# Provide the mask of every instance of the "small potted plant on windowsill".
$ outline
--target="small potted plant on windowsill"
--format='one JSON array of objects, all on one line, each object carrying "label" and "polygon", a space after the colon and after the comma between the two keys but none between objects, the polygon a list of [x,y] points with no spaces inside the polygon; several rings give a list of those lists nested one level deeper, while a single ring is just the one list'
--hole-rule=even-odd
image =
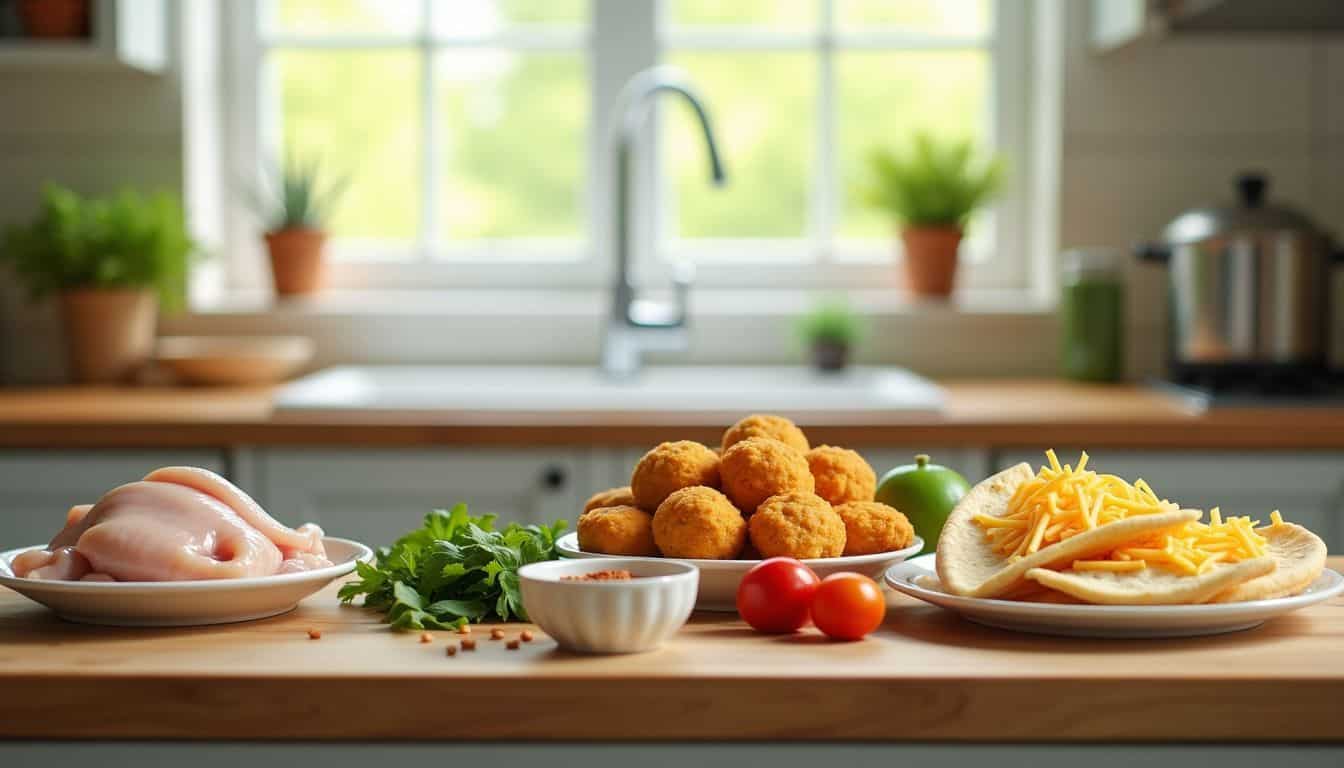
[{"label": "small potted plant on windowsill", "polygon": [[114,382],[130,378],[150,356],[159,308],[176,309],[183,302],[188,261],[193,248],[178,199],[167,193],[147,197],[129,190],[107,199],[84,199],[68,189],[53,185],[45,189],[41,211],[31,223],[9,228],[0,247],[0,259],[10,264],[17,278],[26,285],[35,299],[56,293],[59,297],[73,379],[85,383]]},{"label": "small potted plant on windowsill", "polygon": [[254,196],[254,203],[267,228],[264,237],[268,250],[275,293],[280,296],[313,294],[321,288],[325,271],[326,222],[345,189],[349,179],[344,177],[324,185],[321,178],[320,162],[316,159],[305,162],[292,158],[292,153],[277,170],[274,193],[270,194],[260,193]]},{"label": "small potted plant on windowsill", "polygon": [[973,143],[967,140],[940,141],[927,134],[916,134],[909,148],[899,152],[883,148],[874,149],[870,156],[872,178],[859,192],[868,203],[890,214],[896,222],[904,247],[904,264],[907,287],[916,296],[946,298],[954,288],[959,248],[971,216],[997,193],[1003,177],[1003,161],[998,157],[978,158]]},{"label": "small potted plant on windowsill", "polygon": [[812,365],[818,370],[824,372],[836,372],[847,368],[851,351],[864,335],[865,325],[863,317],[852,309],[844,299],[828,299],[819,302],[805,314],[798,318],[795,328],[798,337],[811,356]]}]

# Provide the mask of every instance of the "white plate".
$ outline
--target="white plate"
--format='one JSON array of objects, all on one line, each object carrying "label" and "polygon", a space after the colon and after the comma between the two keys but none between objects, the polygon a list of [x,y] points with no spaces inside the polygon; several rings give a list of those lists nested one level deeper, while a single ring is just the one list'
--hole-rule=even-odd
[{"label": "white plate", "polygon": [[1039,603],[964,597],[947,594],[936,587],[935,555],[930,554],[892,566],[886,573],[885,582],[897,591],[952,611],[973,622],[999,628],[1037,634],[1108,638],[1149,638],[1184,637],[1227,633],[1253,628],[1269,619],[1331,598],[1344,592],[1344,576],[1328,568],[1303,592],[1295,596],[1248,602],[1192,605],[1129,606]]},{"label": "white plate", "polygon": [[355,561],[371,561],[372,551],[362,543],[328,536],[322,541],[333,566],[305,572],[239,579],[159,582],[89,582],[28,579],[14,576],[10,563],[17,554],[46,546],[40,545],[0,552],[0,583],[51,609],[64,619],[74,622],[115,626],[190,626],[245,621],[273,616],[292,610],[299,601],[354,570]]},{"label": "white plate", "polygon": [[[736,592],[742,577],[761,560],[718,560],[679,558],[636,558],[652,560],[673,559],[696,566],[701,573],[696,605],[696,610],[719,611],[736,611]],[[923,540],[916,536],[914,543],[905,549],[869,555],[802,560],[821,578],[842,571],[857,572],[880,580],[886,569],[923,549]],[[601,559],[624,558],[623,556],[585,552],[579,549],[576,531],[561,536],[556,544],[561,557],[578,559],[591,558]]]}]

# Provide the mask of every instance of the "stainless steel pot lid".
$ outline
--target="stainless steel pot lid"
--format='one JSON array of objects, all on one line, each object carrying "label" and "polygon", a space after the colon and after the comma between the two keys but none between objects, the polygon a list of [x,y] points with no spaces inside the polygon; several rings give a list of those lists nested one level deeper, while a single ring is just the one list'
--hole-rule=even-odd
[{"label": "stainless steel pot lid", "polygon": [[1256,173],[1243,173],[1234,180],[1239,203],[1231,206],[1216,206],[1193,209],[1178,216],[1164,229],[1162,239],[1165,244],[1171,246],[1193,243],[1233,233],[1251,233],[1293,231],[1311,234],[1319,233],[1310,217],[1292,208],[1265,204],[1268,181],[1264,175]]}]

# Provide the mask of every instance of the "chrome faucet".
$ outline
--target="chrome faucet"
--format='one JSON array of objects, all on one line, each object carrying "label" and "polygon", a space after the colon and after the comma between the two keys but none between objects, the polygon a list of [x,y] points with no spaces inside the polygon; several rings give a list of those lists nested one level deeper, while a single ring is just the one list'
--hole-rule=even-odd
[{"label": "chrome faucet", "polygon": [[612,213],[614,227],[612,242],[615,264],[611,311],[605,330],[601,363],[603,373],[612,378],[629,378],[639,371],[644,351],[670,351],[683,349],[687,346],[688,294],[694,275],[693,265],[685,262],[676,264],[673,270],[674,302],[670,305],[639,299],[630,278],[631,243],[633,239],[630,194],[636,141],[651,109],[655,97],[662,92],[678,93],[691,105],[702,127],[709,156],[711,176],[716,185],[724,184],[725,176],[708,114],[702,100],[681,69],[659,65],[639,73],[624,86],[617,99],[612,130],[614,161],[612,187],[614,195]]}]

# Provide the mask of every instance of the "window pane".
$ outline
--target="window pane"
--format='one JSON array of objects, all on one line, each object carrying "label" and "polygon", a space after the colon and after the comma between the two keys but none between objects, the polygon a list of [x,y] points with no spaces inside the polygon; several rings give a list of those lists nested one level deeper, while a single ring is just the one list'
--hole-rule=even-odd
[{"label": "window pane", "polygon": [[990,34],[990,0],[839,0],[836,9],[839,27],[851,31],[864,28],[887,28],[936,35],[965,36],[985,36]]},{"label": "window pane", "polygon": [[513,26],[540,24],[545,25],[576,26],[587,24],[589,17],[589,0],[437,0],[434,10],[434,31],[437,37],[470,37],[494,34]]},{"label": "window pane", "polygon": [[284,149],[307,161],[318,159],[331,178],[348,174],[351,181],[330,225],[334,235],[345,237],[411,239],[417,235],[420,205],[420,111],[417,99],[419,61],[414,52],[329,52],[287,51],[274,53],[279,85],[281,134]]},{"label": "window pane", "polygon": [[851,52],[838,54],[836,72],[838,96],[838,158],[843,202],[839,230],[844,237],[890,237],[892,223],[884,213],[867,208],[854,194],[856,186],[868,178],[867,155],[876,146],[902,148],[915,131],[926,130],[940,137],[969,137],[983,143],[988,135],[989,80],[987,54],[983,51],[952,51],[944,52]]},{"label": "window pane", "polygon": [[815,123],[816,57],[809,53],[754,53],[681,53],[670,57],[671,63],[684,67],[705,96],[727,172],[727,185],[717,189],[710,183],[703,137],[691,111],[672,99],[663,99],[663,165],[665,178],[672,180],[674,197],[668,231],[679,237],[802,237],[807,231],[808,193],[811,185]]},{"label": "window pane", "polygon": [[442,171],[439,178],[439,229],[445,239],[484,237],[578,237],[582,229],[589,96],[585,56],[575,53],[522,53],[495,49],[466,51],[440,51],[436,65]]},{"label": "window pane", "polygon": [[262,18],[265,22],[269,10],[269,22],[263,26],[288,35],[314,36],[335,34],[356,35],[391,34],[413,35],[420,30],[420,12],[422,5],[419,0],[272,0],[263,4]]},{"label": "window pane", "polygon": [[810,29],[816,27],[818,16],[818,0],[734,0],[730,2],[719,0],[667,0],[667,18],[674,26],[691,27],[709,27],[718,26],[741,27],[745,26],[789,30]]}]

